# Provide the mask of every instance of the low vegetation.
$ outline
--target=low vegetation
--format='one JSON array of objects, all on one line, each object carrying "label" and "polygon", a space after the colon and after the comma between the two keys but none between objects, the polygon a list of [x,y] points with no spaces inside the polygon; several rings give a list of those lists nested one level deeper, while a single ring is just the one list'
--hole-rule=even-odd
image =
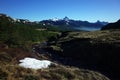
[{"label": "low vegetation", "polygon": [[52,67],[48,68],[50,69],[43,69],[39,70],[27,69],[20,67],[17,65],[12,65],[8,64],[10,65],[4,65],[0,66],[0,79],[3,80],[109,80],[109,79],[101,74],[94,71],[92,71],[81,69],[71,67],[67,67],[61,66],[60,65],[55,67],[56,66]]},{"label": "low vegetation", "polygon": [[[31,69],[28,68],[28,69],[21,67],[18,65],[20,59],[23,59],[25,57],[34,57],[35,59],[35,53],[34,55],[31,53],[22,49],[18,48],[7,48],[5,47],[3,48],[4,45],[0,45],[1,49],[0,47],[0,79],[3,80],[94,80],[92,79],[97,80],[109,80],[108,78],[101,74],[97,72],[88,70],[81,69],[73,67],[65,66],[58,64],[52,64],[49,68],[45,69],[41,69],[37,70]],[[36,58],[38,58],[37,56]]]},{"label": "low vegetation", "polygon": [[[113,80],[119,80],[119,72],[120,63],[118,62],[120,59],[119,60],[120,46],[119,47],[120,39],[120,30],[118,29],[112,29],[110,30],[95,31],[91,32],[68,32],[66,36],[62,37],[56,41],[56,42],[55,46],[59,47],[59,50],[62,50],[59,55],[67,59],[68,58],[69,60],[63,63],[70,65],[76,66],[79,67],[83,66],[85,68],[89,69],[96,70],[107,73],[109,77],[113,78]],[[55,53],[57,54],[60,52]],[[70,63],[68,62],[73,61]]]},{"label": "low vegetation", "polygon": [[[100,71],[104,73],[104,72],[109,74],[110,78],[114,80],[115,76],[118,80],[119,70],[120,65],[119,61],[120,45],[119,47],[120,39],[120,31],[119,29],[113,30],[114,29],[108,30],[97,31],[89,32],[82,32],[84,31],[79,32],[63,31],[62,29],[62,31],[57,28],[57,26],[53,26],[30,23],[26,23],[16,22],[11,18],[5,15],[1,16],[0,17],[0,80],[111,80],[109,79],[103,75],[97,72],[94,72],[96,71]],[[62,62],[59,61],[61,64],[53,64],[50,68],[44,69],[35,70],[31,69],[26,69],[22,67],[18,66],[19,60],[24,58],[26,57],[33,57],[39,59],[41,58],[50,59],[54,61],[55,62],[57,62],[57,58],[60,57],[59,58],[58,60],[62,60]],[[48,52],[45,54],[38,54],[40,53],[33,54],[32,51],[32,45],[37,43],[46,42],[46,40],[49,44],[42,48],[44,49],[45,48]],[[62,65],[65,63],[67,65],[71,65],[69,66]],[[69,67],[71,66],[76,66],[80,68],[73,67]],[[86,68],[87,68],[87,69],[82,69],[80,69],[81,67]],[[86,70],[89,69],[96,70],[92,71],[88,70]],[[50,50],[51,54],[48,53]]]}]

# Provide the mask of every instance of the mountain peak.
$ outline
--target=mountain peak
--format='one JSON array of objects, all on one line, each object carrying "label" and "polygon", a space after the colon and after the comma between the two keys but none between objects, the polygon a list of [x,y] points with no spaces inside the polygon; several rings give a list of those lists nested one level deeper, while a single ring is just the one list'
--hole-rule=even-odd
[{"label": "mountain peak", "polygon": [[103,21],[97,20],[96,24],[97,23],[98,24],[107,25],[108,23],[109,22],[105,22]]},{"label": "mountain peak", "polygon": [[6,16],[6,14],[0,13],[0,16]]},{"label": "mountain peak", "polygon": [[69,19],[66,15],[63,19],[63,20],[68,21]]}]

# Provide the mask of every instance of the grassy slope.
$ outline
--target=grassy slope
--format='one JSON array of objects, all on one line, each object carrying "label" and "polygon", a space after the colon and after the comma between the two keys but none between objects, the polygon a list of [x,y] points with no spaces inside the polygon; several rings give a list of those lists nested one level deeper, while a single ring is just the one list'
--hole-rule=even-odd
[{"label": "grassy slope", "polygon": [[6,47],[3,43],[1,46],[0,44],[0,79],[3,80],[109,80],[108,78],[101,74],[97,72],[88,70],[80,69],[73,67],[65,66],[57,64],[53,64],[53,65],[49,67],[51,68],[36,70],[30,69],[26,69],[22,67],[20,67],[18,66],[19,60],[25,57],[32,57],[36,56],[31,53],[19,48],[10,48]]},{"label": "grassy slope", "polygon": [[[72,65],[81,66],[81,65],[85,67],[87,68],[104,71],[113,78],[113,77],[117,79],[115,80],[119,80],[119,70],[120,65],[119,61],[120,45],[120,30],[104,30],[102,31],[85,32],[69,32],[66,36],[62,37],[61,38],[57,40],[56,44],[53,46],[55,46],[62,49],[58,49],[63,51],[59,54],[62,56],[72,58],[73,63],[70,65]],[[75,63],[74,65],[74,61],[77,61],[77,65]],[[79,63],[80,65],[78,65]]]}]

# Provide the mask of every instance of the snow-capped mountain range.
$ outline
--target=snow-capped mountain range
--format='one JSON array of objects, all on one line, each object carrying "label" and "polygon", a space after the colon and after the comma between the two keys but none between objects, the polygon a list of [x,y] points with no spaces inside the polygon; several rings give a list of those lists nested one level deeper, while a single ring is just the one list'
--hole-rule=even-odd
[{"label": "snow-capped mountain range", "polygon": [[93,23],[86,21],[77,20],[69,19],[67,16],[62,19],[55,18],[51,19],[45,20],[40,21],[39,23],[45,25],[52,25],[60,27],[64,27],[65,29],[65,27],[69,28],[73,29],[71,28],[76,29],[82,29],[85,28],[83,29],[88,28],[93,28],[91,29],[96,28],[95,30],[100,29],[102,29],[100,28],[108,24],[108,22],[103,22],[105,21],[102,22],[98,20],[97,22]]},{"label": "snow-capped mountain range", "polygon": [[108,24],[108,22],[103,22],[105,21],[102,22],[98,20],[97,22],[93,23],[87,21],[77,20],[70,19],[66,16],[62,19],[56,18],[45,20],[40,21],[36,21],[32,22],[34,21],[30,21],[27,19],[15,19],[8,16],[4,14],[0,14],[0,18],[2,19],[2,17],[6,17],[9,21],[13,22],[17,22],[25,24],[39,24],[44,26],[48,25],[53,26],[55,26],[62,29],[74,29],[79,30],[86,29],[90,28],[91,29],[95,28],[95,30],[101,29],[102,27]]}]

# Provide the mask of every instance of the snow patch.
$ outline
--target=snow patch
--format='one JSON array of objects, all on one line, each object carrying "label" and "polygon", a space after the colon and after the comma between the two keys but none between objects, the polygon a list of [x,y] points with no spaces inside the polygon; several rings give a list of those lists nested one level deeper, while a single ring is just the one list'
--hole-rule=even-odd
[{"label": "snow patch", "polygon": [[59,19],[55,17],[55,18],[52,19],[52,21],[59,21]]},{"label": "snow patch", "polygon": [[26,68],[37,69],[48,68],[51,64],[53,62],[46,60],[40,60],[33,58],[27,58],[29,57],[25,58],[21,60],[18,61],[22,63],[19,64],[19,66]]}]

